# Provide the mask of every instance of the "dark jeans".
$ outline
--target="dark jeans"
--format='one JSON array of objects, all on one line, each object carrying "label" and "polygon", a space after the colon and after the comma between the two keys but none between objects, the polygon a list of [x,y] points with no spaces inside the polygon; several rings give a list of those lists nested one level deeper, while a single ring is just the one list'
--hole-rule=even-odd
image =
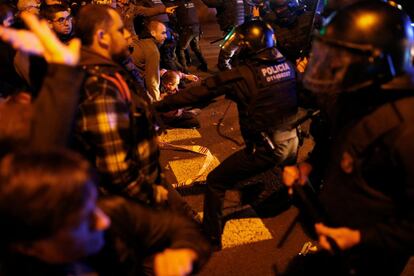
[{"label": "dark jeans", "polygon": [[183,26],[179,33],[178,50],[178,58],[179,62],[183,65],[183,67],[187,68],[187,64],[185,54],[185,50],[190,46],[192,51],[194,52],[201,65],[207,65],[207,63],[201,52],[199,44],[199,35],[200,37],[199,25],[194,25],[192,26]]},{"label": "dark jeans", "polygon": [[281,166],[296,163],[298,144],[298,138],[296,137],[285,141],[279,142],[275,144],[275,154],[273,154],[263,147],[257,147],[255,153],[250,153],[247,149],[243,149],[233,154],[225,160],[208,175],[207,180],[207,184],[204,201],[204,211],[203,228],[207,235],[215,242],[220,243],[222,231],[224,226],[222,221],[223,217],[222,209],[226,190],[232,189],[241,181],[249,178],[266,171],[276,166]]}]

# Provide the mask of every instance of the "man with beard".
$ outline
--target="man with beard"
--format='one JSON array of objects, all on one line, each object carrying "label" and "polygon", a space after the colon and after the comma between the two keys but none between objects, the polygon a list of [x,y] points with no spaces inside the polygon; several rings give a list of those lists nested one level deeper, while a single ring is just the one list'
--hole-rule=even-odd
[{"label": "man with beard", "polygon": [[[284,168],[284,181],[287,185],[311,183],[315,186],[323,185],[319,196],[320,214],[313,214],[321,217],[315,227],[320,246],[323,250],[306,258],[300,274],[296,272],[292,275],[308,275],[313,268],[313,274],[324,275],[399,275],[414,249],[414,206],[414,158],[414,111],[412,51],[414,44],[413,32],[410,19],[404,12],[386,3],[378,1],[364,1],[339,10],[323,28],[313,43],[310,62],[304,77],[304,87],[312,91],[326,117],[327,122],[326,135],[317,135],[325,140],[316,139],[316,147],[308,162]],[[327,254],[327,250],[334,251],[335,255]],[[292,265],[294,271],[299,265]]]},{"label": "man with beard", "polygon": [[80,9],[76,19],[76,33],[82,43],[80,66],[86,71],[87,75],[80,97],[80,103],[76,120],[75,133],[76,141],[75,145],[95,166],[101,177],[100,186],[100,192],[121,195],[154,206],[158,206],[166,201],[171,209],[181,211],[189,215],[194,215],[193,211],[172,187],[163,181],[159,161],[159,150],[156,137],[155,124],[145,92],[135,85],[129,74],[118,64],[129,55],[128,46],[128,39],[131,34],[126,30],[118,13],[110,7],[101,5],[88,5]]}]

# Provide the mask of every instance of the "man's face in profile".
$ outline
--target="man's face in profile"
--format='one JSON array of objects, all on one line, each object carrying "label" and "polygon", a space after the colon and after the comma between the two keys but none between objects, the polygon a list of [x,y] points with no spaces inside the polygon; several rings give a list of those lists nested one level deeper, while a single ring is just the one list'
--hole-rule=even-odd
[{"label": "man's face in profile", "polygon": [[110,226],[110,218],[96,205],[97,191],[94,189],[91,194],[90,198],[86,201],[82,209],[69,216],[64,226],[49,238],[33,242],[31,246],[27,249],[25,253],[41,260],[47,263],[56,264],[73,262],[81,258],[95,254],[101,250],[104,245],[104,231]]},{"label": "man's face in profile", "polygon": [[107,32],[109,33],[111,39],[109,47],[109,51],[112,59],[117,62],[121,62],[126,59],[129,55],[129,46],[131,37],[131,33],[125,28],[122,20],[118,13],[112,9],[108,11],[112,19],[112,23]]},{"label": "man's face in profile", "polygon": [[165,25],[161,23],[159,23],[151,32],[151,34],[154,38],[158,44],[162,45],[166,39],[167,37],[167,30]]}]

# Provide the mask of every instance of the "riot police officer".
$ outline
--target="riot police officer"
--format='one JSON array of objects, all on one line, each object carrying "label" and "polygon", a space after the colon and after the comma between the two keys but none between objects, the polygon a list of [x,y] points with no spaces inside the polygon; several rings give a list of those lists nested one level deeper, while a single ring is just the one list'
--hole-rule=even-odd
[{"label": "riot police officer", "polygon": [[[316,10],[316,4],[312,11],[305,11],[303,7],[298,5],[296,1],[288,0],[277,0],[271,1],[251,0],[246,2],[251,6],[255,6],[259,8],[259,13],[252,16],[260,16],[272,26],[277,37],[277,46],[281,53],[291,62],[299,64],[307,56],[310,49],[311,33],[314,27],[318,25],[319,17]],[[222,71],[231,69],[233,63],[237,64],[238,52],[237,41],[233,41],[231,37],[235,31],[234,30],[227,35],[230,39],[221,45],[218,61],[218,68]],[[298,71],[303,72],[303,70]]]},{"label": "riot police officer", "polygon": [[278,44],[278,48],[286,58],[292,62],[295,62],[301,58],[307,57],[310,49],[310,37],[316,21],[315,20],[315,10],[317,7],[312,7],[312,10],[306,10],[295,1],[291,0],[274,0],[269,3],[270,11],[262,18],[266,21],[270,23],[277,36]]},{"label": "riot police officer", "polygon": [[241,133],[246,144],[245,148],[233,154],[224,161],[208,175],[204,204],[204,230],[210,237],[216,248],[220,248],[223,225],[222,218],[222,206],[226,190],[233,188],[236,183],[272,168],[276,165],[281,165],[295,162],[297,153],[298,141],[296,130],[291,128],[292,124],[296,119],[297,105],[296,79],[294,66],[283,57],[275,47],[274,33],[269,25],[260,20],[252,20],[237,27],[237,32],[240,36],[240,50],[243,57],[242,65],[236,67],[229,71],[222,72],[203,81],[201,86],[189,88],[175,95],[167,97],[162,101],[155,104],[156,109],[160,111],[167,111],[201,101],[206,101],[224,94],[230,99],[237,103]]},{"label": "riot police officer", "polygon": [[[322,271],[313,271],[319,275],[400,275],[410,255],[414,254],[414,192],[414,118],[413,67],[411,62],[414,39],[410,20],[404,12],[386,3],[372,0],[354,4],[338,11],[313,43],[309,65],[304,77],[304,86],[313,92],[321,108],[327,115],[329,133],[324,142],[316,141],[316,153],[326,152],[325,156],[312,154],[308,162],[284,169],[284,182],[289,185],[296,181],[302,184],[308,179],[313,179],[314,185],[319,186],[313,172],[321,172],[319,183],[323,183],[319,198],[324,214],[324,224],[316,224],[315,229],[322,248],[337,251],[335,257],[321,252],[311,257],[312,261],[304,263]],[[301,272],[306,275],[310,270],[308,266]],[[323,258],[322,264],[314,261]]]}]

